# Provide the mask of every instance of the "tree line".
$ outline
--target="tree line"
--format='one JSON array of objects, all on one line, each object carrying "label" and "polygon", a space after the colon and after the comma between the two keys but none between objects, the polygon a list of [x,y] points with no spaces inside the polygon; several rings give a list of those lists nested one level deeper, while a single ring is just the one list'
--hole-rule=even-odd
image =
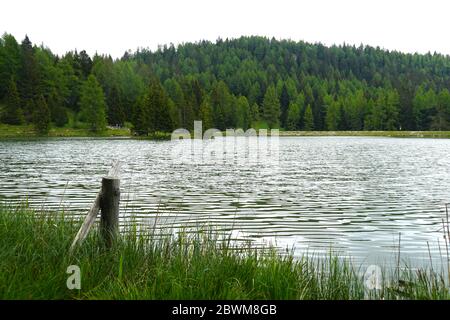
[{"label": "tree line", "polygon": [[104,131],[107,125],[118,126],[130,125],[136,134],[145,135],[160,131],[171,131],[176,128],[192,129],[194,120],[202,120],[204,128],[247,128],[258,125],[289,130],[450,130],[450,57],[439,54],[408,54],[366,46],[331,46],[258,37],[244,37],[229,40],[205,41],[160,47],[156,50],[139,49],[134,52],[127,52],[119,59],[97,54],[91,57],[84,51],[71,51],[61,56],[53,54],[48,47],[33,45],[28,36],[19,44],[11,34],[4,34],[0,41],[0,122],[8,124],[33,124],[40,133],[47,133],[51,126],[84,126],[94,131]]}]

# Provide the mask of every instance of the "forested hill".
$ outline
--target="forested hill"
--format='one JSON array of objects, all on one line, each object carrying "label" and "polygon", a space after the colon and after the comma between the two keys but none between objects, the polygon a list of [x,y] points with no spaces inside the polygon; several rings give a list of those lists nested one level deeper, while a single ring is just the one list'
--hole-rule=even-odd
[{"label": "forested hill", "polygon": [[63,56],[55,56],[48,48],[33,46],[27,37],[19,44],[12,35],[5,34],[0,43],[0,121],[11,124],[31,122],[43,131],[51,124],[61,126],[86,123],[94,130],[102,130],[106,124],[121,125],[130,122],[137,133],[146,134],[155,131],[170,131],[177,127],[192,128],[194,119],[204,120],[204,128],[215,127],[219,129],[255,126],[281,127],[289,130],[450,130],[450,57],[438,54],[408,54],[393,52],[367,46],[332,46],[254,37],[193,43],[162,47],[155,51],[143,50],[125,53],[121,59],[114,60],[108,56],[88,56],[85,51],[68,53]]}]

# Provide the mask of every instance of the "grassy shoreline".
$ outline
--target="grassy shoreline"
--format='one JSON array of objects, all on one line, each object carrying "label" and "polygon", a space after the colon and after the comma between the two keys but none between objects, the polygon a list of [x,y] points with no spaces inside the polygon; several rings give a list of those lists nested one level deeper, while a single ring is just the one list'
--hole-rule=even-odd
[{"label": "grassy shoreline", "polygon": [[[11,125],[0,124],[0,138],[24,138],[47,137],[131,137],[139,139],[164,140],[170,139],[170,133],[159,133],[154,136],[144,137],[139,137],[133,136],[129,128],[108,128],[105,132],[96,133],[86,129],[62,128],[52,127],[47,135],[41,135],[37,134],[32,125],[15,126]],[[288,131],[280,130],[280,137],[306,137],[345,136],[363,136],[386,137],[419,138],[450,138],[450,131]]]},{"label": "grassy shoreline", "polygon": [[[302,258],[297,260],[290,255],[282,255],[272,248],[263,249],[231,244],[228,238],[206,230],[198,230],[193,233],[182,232],[171,236],[163,236],[154,228],[146,235],[137,236],[136,228],[132,225],[110,250],[103,248],[95,229],[82,246],[69,255],[69,248],[81,220],[54,213],[37,212],[25,207],[16,208],[0,206],[0,299],[263,299],[363,299],[367,298],[382,299],[450,299],[450,294],[447,285],[440,275],[430,271],[405,271],[398,277],[402,282],[383,282],[383,288],[369,295],[364,285],[364,276],[347,261],[331,255],[325,259]],[[78,265],[81,271],[81,290],[69,290],[65,284],[69,275],[65,272],[70,265]]]},{"label": "grassy shoreline", "polygon": [[450,138],[450,131],[280,131],[280,136],[291,137],[314,136],[361,136],[382,137],[417,138]]},{"label": "grassy shoreline", "polygon": [[103,132],[96,133],[86,129],[62,128],[52,127],[47,135],[42,135],[37,133],[32,125],[14,126],[10,125],[0,124],[0,138],[26,138],[49,137],[132,137],[130,130],[127,128],[114,129],[110,128]]}]

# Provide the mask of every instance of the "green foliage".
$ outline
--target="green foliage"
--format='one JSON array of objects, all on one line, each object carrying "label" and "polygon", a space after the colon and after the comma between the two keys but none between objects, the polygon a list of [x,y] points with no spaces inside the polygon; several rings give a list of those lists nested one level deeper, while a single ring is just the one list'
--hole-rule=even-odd
[{"label": "green foliage", "polygon": [[326,109],[326,120],[325,118],[326,126],[327,130],[334,131],[339,129],[341,121],[341,112],[342,108],[338,101],[334,101],[334,99],[330,96],[328,95],[324,98],[324,102],[327,108]]},{"label": "green foliage", "polygon": [[213,111],[213,117],[214,127],[220,130],[225,130],[228,128],[232,128],[236,126],[236,109],[235,100],[224,81],[218,81],[214,86],[211,93],[210,98],[211,103]]},{"label": "green foliage", "polygon": [[[50,109],[52,120],[56,125],[65,126],[68,111],[84,121],[87,115],[81,108],[82,88],[92,74],[103,91],[108,122],[112,125],[122,125],[127,121],[132,123],[140,112],[142,117],[159,118],[149,110],[137,112],[136,107],[148,94],[148,88],[154,78],[164,84],[163,90],[168,99],[167,103],[171,124],[152,125],[161,128],[183,127],[191,130],[195,119],[201,119],[201,106],[207,96],[212,109],[213,126],[221,130],[249,125],[242,97],[246,97],[249,107],[252,122],[264,122],[270,127],[293,127],[293,123],[288,124],[289,106],[301,96],[304,102],[300,104],[300,129],[305,128],[305,106],[310,105],[313,122],[312,127],[316,130],[334,129],[339,130],[446,130],[450,122],[450,114],[445,90],[450,90],[450,57],[437,54],[415,55],[390,52],[368,46],[330,46],[257,37],[245,37],[213,43],[206,41],[164,47],[154,51],[140,49],[115,60],[106,55],[89,56],[85,50],[68,52],[61,56],[56,56],[46,47],[33,45],[28,36],[19,44],[12,35],[4,34],[0,41],[0,103],[6,107],[11,78],[15,80],[25,123],[32,123],[34,100],[42,94]],[[2,122],[17,117],[17,108],[10,106],[3,111]]]},{"label": "green foliage", "polygon": [[0,40],[0,101],[8,94],[8,89],[10,85],[10,79],[17,79],[21,65],[21,56],[20,47],[16,40],[12,35],[5,33]]},{"label": "green foliage", "polygon": [[418,130],[423,130],[431,127],[432,116],[435,112],[437,104],[437,98],[435,92],[431,89],[427,90],[422,86],[420,86],[417,91],[413,99],[412,106],[413,118],[414,124],[414,128]]},{"label": "green foliage", "polygon": [[69,121],[68,113],[65,107],[57,107],[53,109],[52,114],[53,121],[54,121],[56,126],[59,127],[64,127]]},{"label": "green foliage", "polygon": [[80,70],[83,77],[83,79],[85,79],[90,75],[92,68],[93,63],[91,59],[84,49],[79,54],[75,52],[74,58],[76,65],[76,67]]},{"label": "green foliage", "polygon": [[193,124],[194,119],[192,107],[185,103],[184,95],[180,85],[177,80],[173,79],[167,79],[164,83],[164,87],[169,97],[173,103],[173,106],[171,106],[171,114],[172,120],[174,127],[179,128],[190,128]]},{"label": "green foliage", "polygon": [[279,126],[280,108],[280,103],[274,85],[269,86],[264,96],[263,105],[262,104],[263,112],[263,116],[264,120],[269,124],[269,128],[276,128]]},{"label": "green foliage", "polygon": [[450,126],[450,93],[446,88],[438,94],[437,99],[436,110],[435,114],[432,118],[431,129],[440,131],[445,130],[449,130]]},{"label": "green foliage", "polygon": [[46,134],[48,133],[50,129],[50,125],[51,117],[50,110],[43,96],[41,95],[36,99],[35,106],[33,117],[33,121],[35,129],[39,134]]},{"label": "green foliage", "polygon": [[178,107],[176,105],[171,98],[168,98],[168,104],[169,114],[173,129],[174,128],[180,128],[181,124],[180,115],[180,111]]},{"label": "green foliage", "polygon": [[237,120],[236,127],[241,129],[246,130],[250,128],[253,120],[251,111],[247,98],[243,96],[240,96],[237,100]]},{"label": "green foliage", "polygon": [[24,123],[24,116],[22,111],[20,98],[18,93],[15,81],[11,77],[5,99],[5,109],[1,121],[7,124],[18,125]]},{"label": "green foliage", "polygon": [[258,104],[254,103],[253,103],[251,107],[251,117],[253,121],[257,121],[260,120],[260,113]]},{"label": "green foliage", "polygon": [[161,85],[159,80],[154,79],[150,84],[148,96],[146,98],[146,103],[149,110],[150,116],[149,131],[152,132],[160,131],[165,132],[170,132],[173,128],[169,111],[168,102],[168,98]]},{"label": "green foliage", "polygon": [[294,130],[299,130],[300,126],[300,121],[301,117],[300,112],[300,106],[295,102],[291,102],[288,109],[286,123],[286,129],[289,130],[296,131]]},{"label": "green foliage", "polygon": [[[32,100],[39,94],[38,90],[39,84],[39,79],[40,75],[34,49],[31,42],[27,35],[21,44],[21,64],[19,82],[19,90],[23,99],[26,100]],[[28,115],[32,114],[33,110],[24,110]]]},{"label": "green foliage", "polygon": [[91,130],[95,132],[104,131],[106,128],[106,106],[104,94],[102,89],[94,75],[90,75],[87,79],[82,85],[80,93],[80,106],[81,118],[89,124]]},{"label": "green foliage", "polygon": [[124,123],[126,118],[125,113],[123,109],[123,104],[117,88],[115,86],[111,88],[110,96],[109,94],[108,99],[108,123],[113,126],[123,126]]},{"label": "green foliage", "polygon": [[396,90],[385,90],[379,89],[376,94],[376,99],[368,105],[370,106],[365,120],[365,130],[398,130],[399,100],[399,96]]},{"label": "green foliage", "polygon": [[309,131],[314,130],[314,118],[312,110],[311,105],[308,104],[305,111],[304,118],[304,123],[303,128],[305,131]]},{"label": "green foliage", "polygon": [[169,103],[169,99],[166,94],[158,79],[153,79],[151,81],[147,95],[137,104],[137,109],[135,110],[134,123],[134,127],[137,134],[143,135],[154,134],[157,132],[170,132],[173,128],[173,124],[171,118],[171,113]]},{"label": "green foliage", "polygon": [[212,115],[213,111],[210,102],[206,99],[205,98],[200,107],[199,117],[202,122],[202,125],[203,131],[213,128],[213,117]]},{"label": "green foliage", "polygon": [[286,129],[287,125],[288,110],[290,102],[290,98],[289,93],[288,93],[286,84],[283,84],[280,97],[281,118],[281,126]]}]

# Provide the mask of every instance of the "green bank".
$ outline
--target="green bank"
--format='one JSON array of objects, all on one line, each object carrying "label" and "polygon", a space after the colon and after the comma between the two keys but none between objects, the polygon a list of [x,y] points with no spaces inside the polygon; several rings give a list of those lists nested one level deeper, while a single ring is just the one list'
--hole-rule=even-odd
[{"label": "green bank", "polygon": [[[134,136],[130,128],[119,128],[109,127],[105,130],[100,132],[94,132],[86,128],[56,127],[52,127],[47,134],[43,135],[37,132],[33,125],[12,125],[0,124],[0,138],[17,138],[50,137],[130,137]],[[391,137],[420,138],[450,138],[450,131],[290,131],[280,130],[280,136],[285,137],[322,136],[368,136]],[[148,137],[140,136],[135,136],[137,138],[144,139],[148,138],[155,139],[170,139],[170,134],[159,132]],[[266,129],[269,127],[259,124],[254,128],[258,129]]]},{"label": "green bank", "polygon": [[450,131],[280,131],[280,136],[345,136],[363,136],[386,137],[413,138],[450,138]]},{"label": "green bank", "polygon": [[130,129],[126,128],[108,128],[104,131],[98,132],[94,132],[88,129],[82,128],[71,128],[65,127],[61,128],[57,127],[52,127],[47,134],[41,134],[35,130],[34,125],[12,125],[0,124],[0,138],[12,138],[55,137],[98,137],[131,136]]}]

